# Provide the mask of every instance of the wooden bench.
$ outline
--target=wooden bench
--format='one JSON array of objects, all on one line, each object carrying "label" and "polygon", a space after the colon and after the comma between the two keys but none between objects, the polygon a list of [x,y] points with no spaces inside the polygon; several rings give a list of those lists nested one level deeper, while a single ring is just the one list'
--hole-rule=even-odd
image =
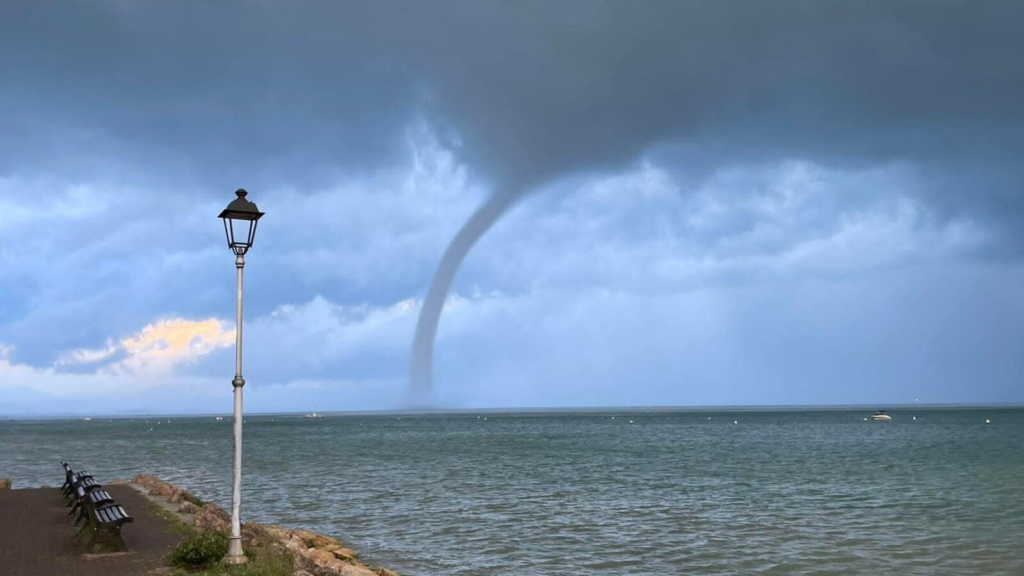
[{"label": "wooden bench", "polygon": [[76,490],[76,502],[68,515],[73,515],[76,511],[80,513],[73,523],[76,525],[83,520],[87,520],[90,509],[97,508],[101,508],[115,503],[113,499],[105,489],[97,489],[86,493],[83,488],[79,487]]},{"label": "wooden bench", "polygon": [[88,520],[78,533],[89,532],[89,539],[86,545],[89,551],[93,551],[98,544],[108,544],[119,550],[127,550],[126,546],[121,535],[121,527],[125,524],[135,521],[124,509],[120,504],[112,503],[98,508],[87,505],[85,507],[88,511]]},{"label": "wooden bench", "polygon": [[64,483],[61,488],[62,495],[66,497],[72,493],[76,483],[87,478],[90,479],[94,478],[85,471],[75,472],[65,463],[65,470],[66,478]]},{"label": "wooden bench", "polygon": [[88,532],[87,548],[91,552],[100,544],[108,544],[119,550],[125,550],[126,546],[121,535],[122,525],[135,521],[121,505],[117,504],[108,492],[88,474],[84,472],[75,473],[67,463],[62,461],[66,477],[64,491],[69,500],[68,504],[72,507],[69,515],[79,514],[72,524],[85,521],[78,532],[78,536]]},{"label": "wooden bench", "polygon": [[102,485],[98,483],[90,476],[85,476],[73,482],[71,491],[67,496],[67,505],[72,506],[79,500],[77,492],[81,489],[85,493],[87,494],[95,490],[101,489]]}]

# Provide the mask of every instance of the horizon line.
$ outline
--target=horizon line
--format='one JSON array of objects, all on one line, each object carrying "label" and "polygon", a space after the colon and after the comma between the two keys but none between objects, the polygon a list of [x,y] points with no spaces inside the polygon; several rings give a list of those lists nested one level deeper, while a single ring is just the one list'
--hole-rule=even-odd
[{"label": "horizon line", "polygon": [[[884,410],[919,410],[1024,409],[1024,403],[903,403],[899,404],[817,404],[743,405],[699,405],[695,406],[675,405],[586,406],[554,407],[483,407],[475,408],[417,407],[371,410],[333,410],[322,412],[313,411],[255,412],[245,414],[244,417],[287,416],[304,416],[312,413],[327,416],[392,415],[435,415],[469,413],[488,413],[523,414],[527,413],[604,412],[618,411],[631,412],[763,412]],[[231,411],[219,412],[173,413],[97,413],[83,412],[0,414],[0,419],[13,420],[65,419],[100,418],[115,419],[161,417],[192,418],[215,417],[232,417]]]}]

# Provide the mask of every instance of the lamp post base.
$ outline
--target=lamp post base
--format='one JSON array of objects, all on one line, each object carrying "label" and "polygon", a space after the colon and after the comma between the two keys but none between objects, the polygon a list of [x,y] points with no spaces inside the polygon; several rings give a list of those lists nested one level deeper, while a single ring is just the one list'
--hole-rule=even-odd
[{"label": "lamp post base", "polygon": [[228,552],[222,561],[226,564],[233,565],[243,565],[248,563],[248,559],[244,554],[241,543],[241,538],[230,538]]}]

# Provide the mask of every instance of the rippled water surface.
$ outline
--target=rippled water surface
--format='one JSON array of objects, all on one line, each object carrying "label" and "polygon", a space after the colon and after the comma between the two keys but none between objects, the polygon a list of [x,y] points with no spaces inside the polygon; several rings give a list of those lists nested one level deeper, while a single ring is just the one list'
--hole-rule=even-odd
[{"label": "rippled water surface", "polygon": [[[291,416],[249,416],[245,424],[243,519],[307,527],[344,538],[368,561],[413,575],[654,574],[835,571],[846,573],[1024,574],[1024,410],[944,410],[894,412],[891,424],[863,421],[871,412],[601,412],[595,413],[330,416],[317,420]],[[150,417],[91,421],[0,421],[0,475],[13,477],[16,487],[61,484],[60,458],[91,471],[100,482],[150,472],[225,506],[230,501],[231,419]]]}]

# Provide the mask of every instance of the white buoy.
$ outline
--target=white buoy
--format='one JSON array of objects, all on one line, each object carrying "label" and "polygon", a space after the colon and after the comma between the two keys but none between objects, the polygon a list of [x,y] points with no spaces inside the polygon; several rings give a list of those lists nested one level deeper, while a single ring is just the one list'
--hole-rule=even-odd
[{"label": "white buoy", "polygon": [[610,418],[614,420],[615,418],[615,416],[613,416]]},{"label": "white buoy", "polygon": [[632,423],[635,421],[631,420],[629,422],[630,424],[634,424]]},{"label": "white buoy", "polygon": [[864,421],[868,421],[867,420],[866,416],[865,418],[863,418]]},{"label": "white buoy", "polygon": [[916,416],[913,416],[912,419],[915,420],[916,420]]},{"label": "white buoy", "polygon": [[734,420],[734,424],[738,424],[738,421]]},{"label": "white buoy", "polygon": [[990,424],[991,423],[990,419],[987,419],[985,420],[986,424]]}]

